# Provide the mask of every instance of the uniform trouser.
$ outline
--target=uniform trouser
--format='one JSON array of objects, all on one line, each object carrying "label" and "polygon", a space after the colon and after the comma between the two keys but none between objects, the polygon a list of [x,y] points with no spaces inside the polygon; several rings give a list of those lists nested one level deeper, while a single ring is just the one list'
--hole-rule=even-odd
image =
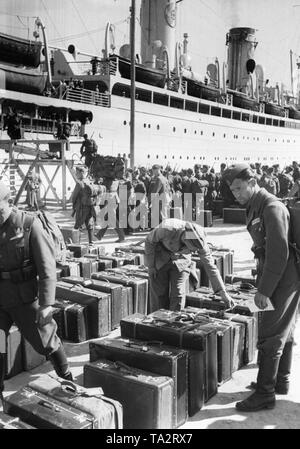
[{"label": "uniform trouser", "polygon": [[189,272],[179,270],[173,261],[170,261],[157,272],[156,277],[150,276],[150,313],[159,309],[167,309],[177,311],[181,309],[185,306],[186,288],[186,282],[189,276]]},{"label": "uniform trouser", "polygon": [[79,229],[84,223],[88,230],[90,229],[94,229],[94,225],[95,223],[96,217],[94,209],[94,206],[82,206],[77,210],[76,211],[76,215],[74,229]]},{"label": "uniform trouser", "polygon": [[[120,240],[122,240],[125,238],[125,234],[123,228],[120,228],[119,219],[119,205],[116,210],[115,220],[114,225],[115,223],[115,228],[114,228]],[[107,225],[100,229],[97,233],[97,238],[100,239],[104,236],[106,232],[109,227],[109,225]]]},{"label": "uniform trouser", "polygon": [[259,327],[257,347],[259,351],[259,368],[257,378],[257,393],[274,395],[276,381],[287,381],[290,369],[293,334],[299,300],[299,283],[293,283],[290,287],[284,288],[277,288],[271,299],[275,309],[274,311],[263,312],[261,321]]}]

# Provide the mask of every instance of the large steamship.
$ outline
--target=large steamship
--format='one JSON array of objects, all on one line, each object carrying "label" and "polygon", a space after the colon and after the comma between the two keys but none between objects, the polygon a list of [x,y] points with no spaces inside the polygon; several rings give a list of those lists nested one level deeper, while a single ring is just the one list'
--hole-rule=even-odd
[{"label": "large steamship", "polygon": [[[228,60],[221,68],[217,58],[214,64],[209,64],[205,79],[193,71],[188,50],[188,35],[184,34],[183,43],[177,43],[175,34],[177,9],[176,2],[171,0],[143,0],[141,4],[141,48],[136,57],[135,146],[135,165],[149,166],[155,162],[175,168],[191,167],[196,163],[205,163],[219,167],[219,162],[254,161],[283,164],[300,159],[300,113],[296,106],[296,99],[281,90],[279,86],[272,88],[267,85],[262,67],[255,60],[256,38],[254,28],[231,28],[226,37]],[[54,139],[58,119],[71,124],[70,150],[72,154],[78,153],[78,145],[84,132],[95,139],[102,154],[129,156],[130,138],[130,46],[125,44],[115,51],[113,27],[108,23],[106,28],[105,45],[101,56],[81,53],[71,44],[68,49],[48,47],[44,26],[41,20],[36,21],[37,28],[42,30],[43,39],[39,40],[38,32],[34,41],[27,41],[0,34],[0,77],[1,139],[8,139],[4,126],[4,120],[11,109],[18,111],[21,117],[21,125],[24,138]]]}]

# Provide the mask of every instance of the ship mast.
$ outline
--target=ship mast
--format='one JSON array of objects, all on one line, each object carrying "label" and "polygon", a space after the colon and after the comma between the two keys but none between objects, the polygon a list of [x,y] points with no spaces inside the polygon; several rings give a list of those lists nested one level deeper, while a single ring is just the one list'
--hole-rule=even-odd
[{"label": "ship mast", "polygon": [[131,83],[131,87],[130,118],[130,166],[133,170],[135,163],[135,98],[136,94],[135,81],[135,71],[136,73],[135,66],[135,11],[136,9],[135,0],[131,0],[131,4],[130,11],[131,14],[130,19],[130,38],[131,60],[130,71]]}]

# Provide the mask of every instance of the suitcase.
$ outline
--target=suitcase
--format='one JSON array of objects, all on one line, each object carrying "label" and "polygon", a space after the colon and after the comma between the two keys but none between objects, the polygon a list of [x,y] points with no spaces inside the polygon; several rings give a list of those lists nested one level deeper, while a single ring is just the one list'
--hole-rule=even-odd
[{"label": "suitcase", "polygon": [[111,294],[111,329],[116,329],[120,324],[120,320],[124,317],[129,315],[128,298],[126,289],[120,284],[116,284],[104,281],[90,279],[85,281],[82,277],[67,277],[62,279],[62,281],[75,285],[81,285],[88,289]]},{"label": "suitcase", "polygon": [[134,313],[138,313],[147,314],[148,292],[148,280],[135,277],[130,275],[123,271],[117,273],[117,272],[110,271],[103,273],[92,273],[92,279],[108,281],[132,287],[133,299],[133,309]]},{"label": "suitcase", "polygon": [[115,362],[101,359],[84,365],[84,387],[91,387],[100,386],[103,390],[105,395],[110,397],[120,402],[123,406],[124,420],[124,429],[172,429],[173,407],[174,383],[170,377],[163,376],[159,376],[153,373],[124,365],[120,362]]},{"label": "suitcase", "polygon": [[88,338],[96,338],[107,335],[111,330],[111,296],[105,293],[92,291],[79,286],[75,286],[64,282],[58,281],[56,287],[56,298],[66,300],[86,306],[87,306],[87,318],[88,322],[87,329]]},{"label": "suitcase", "polygon": [[38,392],[27,386],[26,386],[11,395],[4,398],[3,403],[3,408],[6,413],[18,417],[30,425],[42,429],[92,429],[93,423],[93,416],[78,410],[74,407],[65,404],[42,393]]},{"label": "suitcase", "polygon": [[[175,321],[174,317],[169,319],[164,319],[160,310],[144,317],[140,314],[135,314],[126,318],[121,321],[121,336],[127,338],[135,338],[148,341],[155,340],[161,341],[165,344],[188,350],[195,350],[202,353],[202,367],[200,371],[197,375],[202,376],[202,371],[204,368],[204,402],[217,393],[217,338],[216,331],[207,325],[184,323]],[[199,394],[198,402],[200,406],[202,396],[201,385],[199,385],[198,395]],[[197,394],[193,390],[191,394]],[[177,312],[171,312],[173,315]],[[191,373],[188,374],[190,379]]]},{"label": "suitcase", "polygon": [[23,370],[22,350],[21,343],[21,334],[18,328],[14,325],[12,325],[9,331],[6,341],[6,370],[5,379],[8,379],[22,372]]},{"label": "suitcase", "polygon": [[62,270],[59,268],[57,268],[56,271],[56,280],[59,280],[61,278],[62,274]]},{"label": "suitcase", "polygon": [[10,416],[0,411],[0,429],[34,429],[36,428],[25,423],[18,418]]},{"label": "suitcase", "polygon": [[187,351],[181,350],[155,342],[145,342],[138,340],[130,340],[119,337],[114,339],[102,339],[98,341],[91,342],[89,345],[90,361],[92,362],[101,359],[107,359],[113,361],[119,361],[136,368],[143,369],[162,376],[167,376],[172,378],[174,382],[174,394],[173,427],[177,428],[186,422],[188,414],[188,355]]},{"label": "suitcase", "polygon": [[239,276],[233,275],[235,274],[230,274],[225,277],[225,282],[229,284],[244,283],[252,285],[255,287],[256,287],[256,279],[253,277]]},{"label": "suitcase", "polygon": [[208,287],[200,287],[193,292],[189,292],[186,296],[186,306],[194,307],[203,308],[220,311],[225,309],[225,304],[221,300],[219,296],[214,294]]},{"label": "suitcase", "polygon": [[232,377],[233,367],[233,333],[232,326],[228,323],[222,320],[214,319],[204,312],[199,313],[199,309],[190,307],[188,307],[182,310],[183,317],[186,313],[186,320],[189,316],[192,317],[192,322],[203,323],[203,324],[207,323],[214,327],[215,327],[217,335],[217,349],[218,371],[218,384],[220,385],[228,380]]},{"label": "suitcase", "polygon": [[132,253],[140,255],[139,256],[139,263],[140,265],[144,264],[145,259],[144,254],[145,256],[145,250],[143,246],[139,245],[129,245],[131,246],[123,247],[115,247],[115,251],[119,251]]},{"label": "suitcase", "polygon": [[233,335],[232,350],[231,354],[232,356],[232,372],[234,372],[241,368],[244,364],[244,358],[245,336],[245,325],[246,324],[232,321],[231,318],[224,318],[224,313],[222,310],[221,312],[213,310],[202,308],[196,308],[188,306],[182,311],[190,314],[194,314],[194,319],[197,320],[198,315],[209,316],[215,320],[213,321],[221,321],[231,326]]},{"label": "suitcase", "polygon": [[60,308],[63,314],[64,319],[64,323],[63,330],[64,328],[63,338],[72,342],[77,343],[85,341],[90,338],[90,335],[88,327],[88,314],[87,305],[83,305],[61,300],[55,303],[55,307]]},{"label": "suitcase", "polygon": [[78,244],[71,243],[69,244],[67,244],[67,249],[73,252],[75,258],[79,258],[89,253],[89,246],[88,244],[84,244],[76,243]]},{"label": "suitcase", "polygon": [[92,260],[89,258],[82,257],[78,259],[78,260],[80,267],[80,276],[84,278],[85,279],[90,279],[92,274],[98,271],[98,261]]},{"label": "suitcase", "polygon": [[231,275],[233,272],[233,253],[232,251],[218,250],[213,250],[212,254],[214,257],[218,256],[222,258],[222,262],[221,263],[222,268],[221,275],[224,282],[227,275]]},{"label": "suitcase", "polygon": [[246,225],[246,209],[244,208],[223,208],[223,222],[226,223],[233,223]]},{"label": "suitcase", "polygon": [[243,362],[245,365],[249,363],[254,360],[256,348],[257,340],[257,332],[256,328],[257,328],[256,318],[253,316],[248,316],[237,314],[224,312],[224,316],[225,318],[244,325],[245,329],[244,351],[243,354]]},{"label": "suitcase", "polygon": [[108,269],[112,268],[112,260],[102,259],[101,256],[98,260],[98,271],[104,271]]},{"label": "suitcase", "polygon": [[79,244],[81,239],[79,229],[70,228],[70,227],[59,226],[63,236],[66,243],[70,243]]},{"label": "suitcase", "polygon": [[218,216],[223,217],[224,200],[214,200],[213,203],[213,215],[214,215]]},{"label": "suitcase", "polygon": [[92,416],[93,420],[93,429],[123,429],[123,412],[121,404],[119,402],[104,396],[102,391],[100,388],[88,390],[72,382],[68,381],[67,382],[60,378],[54,378],[48,375],[42,375],[35,380],[31,381],[28,385],[32,389],[73,407]]},{"label": "suitcase", "polygon": [[61,277],[72,276],[80,276],[80,267],[79,262],[75,261],[68,261],[64,264],[58,264],[58,267],[61,271]]},{"label": "suitcase", "polygon": [[22,336],[21,342],[22,348],[23,370],[24,371],[29,371],[45,363],[46,359],[45,355],[41,354],[38,353],[27,340],[23,337]]},{"label": "suitcase", "polygon": [[210,210],[199,210],[200,214],[197,221],[198,223],[199,224],[204,227],[212,227],[213,225],[212,211]]}]

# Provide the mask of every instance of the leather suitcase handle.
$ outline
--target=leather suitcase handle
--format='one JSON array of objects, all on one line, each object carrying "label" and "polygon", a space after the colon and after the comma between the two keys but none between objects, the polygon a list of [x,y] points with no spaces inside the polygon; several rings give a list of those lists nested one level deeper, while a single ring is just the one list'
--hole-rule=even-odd
[{"label": "leather suitcase handle", "polygon": [[38,402],[38,404],[50,409],[56,412],[60,412],[61,410],[56,405],[51,403],[50,401],[42,400]]}]

